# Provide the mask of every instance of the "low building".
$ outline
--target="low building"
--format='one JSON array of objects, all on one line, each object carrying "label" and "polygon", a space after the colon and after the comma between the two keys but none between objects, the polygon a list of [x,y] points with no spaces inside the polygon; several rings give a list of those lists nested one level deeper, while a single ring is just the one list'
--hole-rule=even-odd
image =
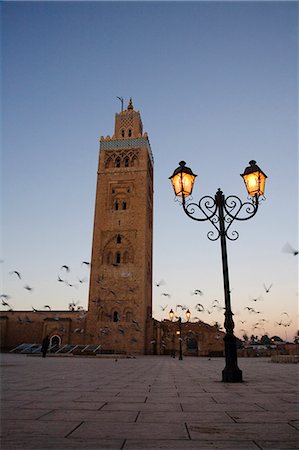
[{"label": "low building", "polygon": [[[87,324],[89,312],[80,311],[0,311],[1,337],[1,351],[9,351],[24,343],[30,343],[39,344],[47,334],[50,338],[50,346],[58,348],[68,345],[87,345],[91,344],[100,346],[102,353],[142,354],[133,346],[132,339],[140,333],[136,324],[128,324],[133,330],[127,334],[122,331],[117,331],[123,342],[123,349],[128,349],[120,351],[112,346],[109,338],[110,330],[113,326],[124,331],[124,326],[111,320],[106,326],[100,329],[96,337],[88,332]],[[212,326],[201,321],[197,322],[182,322],[180,331],[179,323],[166,320],[160,322],[152,318],[151,323],[151,333],[145,347],[150,349],[147,354],[165,355],[178,354],[181,337],[183,355],[194,356],[222,356],[224,351],[223,339],[224,335],[216,326]]]}]

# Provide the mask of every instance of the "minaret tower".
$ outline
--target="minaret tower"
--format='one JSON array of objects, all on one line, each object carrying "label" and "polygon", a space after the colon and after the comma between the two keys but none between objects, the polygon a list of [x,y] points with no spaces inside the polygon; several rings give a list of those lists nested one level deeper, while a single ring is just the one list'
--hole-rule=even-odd
[{"label": "minaret tower", "polygon": [[93,236],[87,331],[88,341],[101,344],[104,352],[145,354],[150,352],[152,332],[152,264],[153,204],[153,159],[147,133],[143,133],[143,127],[139,111],[135,111],[131,99],[126,109],[116,114],[114,136],[101,137],[98,170]]}]

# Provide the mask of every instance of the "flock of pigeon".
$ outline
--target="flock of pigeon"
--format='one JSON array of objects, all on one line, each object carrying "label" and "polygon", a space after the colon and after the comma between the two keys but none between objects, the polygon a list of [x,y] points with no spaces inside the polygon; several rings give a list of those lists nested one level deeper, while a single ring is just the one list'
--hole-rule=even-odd
[{"label": "flock of pigeon", "polygon": [[[253,303],[244,307],[244,310],[251,316],[258,316],[258,320],[254,323],[249,320],[241,320],[237,321],[242,325],[251,322],[252,332],[256,330],[264,329],[265,325],[268,321],[262,316],[262,312],[254,306],[264,299],[260,296],[249,299]],[[223,311],[225,308],[219,300],[215,299],[208,305],[202,301],[194,306],[196,313],[206,313],[210,316],[215,311]],[[62,265],[57,276],[57,282],[63,283],[71,288],[77,285],[69,282],[66,275],[71,271],[69,265]],[[283,311],[278,321],[275,322],[275,325],[286,329],[291,325],[292,321],[286,311]],[[78,302],[72,301],[69,305],[69,311],[82,311],[82,318],[80,315],[79,320],[83,319],[87,313],[82,306],[78,305]],[[10,296],[4,293],[0,295],[1,305],[9,309],[7,311],[14,311],[9,302]],[[298,255],[298,251],[293,248],[288,242],[282,250],[295,256]],[[15,277],[20,281],[24,280],[19,270],[14,270],[10,272],[10,276]],[[105,287],[101,284],[101,280],[98,280],[102,290],[112,294],[116,298],[115,292],[110,287]],[[274,283],[267,284],[263,283],[265,294],[270,294]],[[201,289],[196,289],[191,292],[191,296],[198,296],[202,297],[205,295]],[[31,323],[32,321],[27,315],[25,318],[18,317],[19,324]],[[176,304],[175,310],[187,311],[189,309],[187,305],[181,304]],[[154,283],[158,289],[166,284],[163,279]],[[109,334],[109,330],[106,326],[98,332],[103,335]],[[33,292],[33,287],[25,283],[23,287],[29,292]],[[81,284],[88,282],[87,276],[82,278],[78,278],[78,282]],[[159,294],[170,300],[171,294],[164,291]],[[133,320],[132,325],[136,331],[140,331],[139,324]],[[85,329],[77,327],[73,333],[83,333]],[[165,313],[166,309],[168,308],[168,304],[160,306],[161,311]],[[191,318],[192,321],[201,321],[200,317],[197,315]],[[51,311],[51,305],[44,305],[42,309]],[[82,261],[81,265],[89,267],[90,263],[87,261]],[[119,325],[119,330],[120,334],[124,334],[125,330]],[[241,328],[240,331],[247,335],[248,330]],[[99,307],[100,299],[94,301]],[[41,311],[32,306],[34,312]],[[174,318],[179,319],[178,314]],[[134,288],[130,288],[133,293]],[[215,324],[219,324],[216,320]]]},{"label": "flock of pigeon", "polygon": [[[237,325],[241,324],[242,325],[247,324],[251,329],[251,333],[254,333],[256,330],[263,331],[263,334],[267,334],[265,331],[266,324],[268,321],[266,318],[262,317],[263,313],[256,305],[263,300],[262,296],[249,298],[252,303],[244,307],[244,314],[246,311],[249,315],[247,319],[243,320],[238,320]],[[222,305],[219,300],[215,299],[208,305],[204,302],[198,303],[193,307],[196,313],[206,313],[210,316],[215,311],[221,311],[225,310],[225,306]],[[288,312],[284,311],[280,313],[280,318],[275,322],[274,326],[282,327],[286,330],[293,323],[289,316]],[[293,248],[288,242],[281,250],[294,256],[298,256],[298,251]],[[270,293],[273,287],[273,283],[267,284],[263,282],[263,288],[266,295]],[[176,304],[175,311],[179,309],[182,311],[188,311],[189,306],[182,304]],[[203,290],[196,289],[191,292],[191,296],[204,296]],[[169,303],[171,305],[160,305],[160,310],[165,313],[166,309],[169,308],[169,310],[174,306]],[[155,286],[159,288],[167,283],[163,280],[158,281],[160,282],[155,282]],[[160,295],[169,299],[171,298],[171,294],[164,291],[160,293]],[[243,336],[247,336],[249,331],[243,327],[239,329],[243,334]],[[192,317],[191,321],[202,321],[200,317],[197,315]],[[259,317],[257,321],[252,320],[255,316]],[[219,326],[219,323],[215,320],[214,325]],[[174,319],[179,319],[180,316],[176,315]],[[239,313],[234,315],[237,316],[241,314]]]},{"label": "flock of pigeon", "polygon": [[[62,265],[60,269],[59,273],[57,277],[57,281],[66,285],[70,287],[76,287],[76,283],[71,283],[64,277],[62,275],[63,272],[68,273],[70,272],[70,267],[66,265]],[[11,297],[7,294],[2,293],[4,294],[0,294],[0,298],[2,306],[8,307],[8,311],[13,311],[13,307],[8,302]],[[19,270],[13,270],[8,274],[17,278],[21,282],[23,279],[23,277]],[[69,310],[73,311],[77,309],[78,310],[84,309],[78,305],[79,302],[72,301],[69,305]],[[27,284],[26,284],[22,287],[29,292],[31,292],[35,289]],[[87,277],[82,278],[78,278],[78,283],[82,284],[88,281]],[[51,311],[52,309],[50,305],[44,305],[42,309]],[[90,266],[90,263],[86,261],[82,261],[81,265]],[[36,309],[33,305],[31,309],[35,312],[40,311],[40,309]],[[19,318],[19,323],[24,323],[23,319]],[[28,319],[24,321],[28,323],[33,322]]]}]

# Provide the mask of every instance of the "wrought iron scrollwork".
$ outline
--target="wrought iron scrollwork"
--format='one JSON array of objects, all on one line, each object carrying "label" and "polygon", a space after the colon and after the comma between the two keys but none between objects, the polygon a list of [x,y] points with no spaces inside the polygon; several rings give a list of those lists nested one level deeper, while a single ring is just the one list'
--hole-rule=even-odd
[{"label": "wrought iron scrollwork", "polygon": [[[191,201],[187,203],[183,195],[182,200],[182,204],[184,211],[191,219],[202,222],[209,221],[213,226],[215,228],[207,233],[208,240],[215,241],[220,237],[222,232],[229,240],[233,241],[238,239],[239,235],[238,231],[229,229],[234,221],[235,220],[244,221],[249,219],[257,213],[258,207],[258,197],[253,197],[252,201],[247,201],[243,203],[239,197],[232,195],[225,197],[222,191],[219,188],[216,193],[215,197],[205,196],[200,199],[198,203]],[[220,221],[223,220],[222,226],[220,226]]]}]

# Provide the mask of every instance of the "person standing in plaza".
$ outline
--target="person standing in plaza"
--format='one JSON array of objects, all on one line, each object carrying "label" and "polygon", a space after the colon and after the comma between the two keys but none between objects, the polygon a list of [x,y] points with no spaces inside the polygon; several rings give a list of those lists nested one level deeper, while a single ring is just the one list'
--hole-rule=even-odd
[{"label": "person standing in plaza", "polygon": [[41,349],[42,353],[42,357],[45,358],[50,344],[50,340],[48,335],[46,335],[42,342],[42,346]]}]

